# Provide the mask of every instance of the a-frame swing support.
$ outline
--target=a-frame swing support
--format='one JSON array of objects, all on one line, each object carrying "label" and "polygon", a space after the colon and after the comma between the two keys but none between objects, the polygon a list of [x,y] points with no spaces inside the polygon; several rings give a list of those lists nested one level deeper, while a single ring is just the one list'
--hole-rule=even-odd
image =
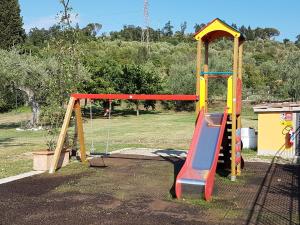
[{"label": "a-frame swing support", "polygon": [[71,97],[68,104],[63,123],[60,134],[58,138],[57,145],[55,150],[54,155],[50,168],[49,173],[53,173],[56,171],[60,157],[61,153],[63,149],[67,132],[72,114],[73,109],[74,109],[76,118],[76,123],[80,148],[81,161],[84,162],[86,161],[86,154],[84,138],[83,127],[81,112],[80,104],[80,100],[77,99],[73,97]]},{"label": "a-frame swing support", "polygon": [[73,110],[75,111],[76,121],[78,136],[80,147],[80,156],[82,162],[86,162],[86,153],[84,137],[83,124],[80,105],[80,99],[91,99],[114,100],[161,100],[184,101],[197,101],[198,97],[195,95],[161,95],[129,94],[72,94],[68,104],[63,123],[58,139],[57,144],[52,162],[48,173],[53,173],[56,171],[60,157],[61,153],[63,149],[67,132],[72,114]]}]

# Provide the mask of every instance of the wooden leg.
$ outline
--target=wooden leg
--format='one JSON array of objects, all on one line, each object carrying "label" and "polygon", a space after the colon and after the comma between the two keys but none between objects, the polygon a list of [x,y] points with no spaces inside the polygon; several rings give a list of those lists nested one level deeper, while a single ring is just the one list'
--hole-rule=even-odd
[{"label": "wooden leg", "polygon": [[69,101],[67,109],[65,115],[61,131],[59,136],[53,158],[49,171],[49,173],[53,173],[56,171],[58,163],[61,153],[64,143],[67,131],[72,113],[75,101],[75,98],[71,97]]},{"label": "wooden leg", "polygon": [[78,99],[75,103],[75,108],[76,120],[78,136],[79,140],[80,150],[81,160],[82,162],[86,162],[86,152],[84,138],[83,125],[81,113],[80,102]]},{"label": "wooden leg", "polygon": [[[241,164],[242,158],[240,162],[237,166],[237,172],[236,170],[237,174],[235,175],[240,176],[241,174]],[[237,122],[237,128],[240,129],[241,129],[241,115],[238,115]],[[240,153],[242,153],[241,151]],[[241,155],[240,157],[242,157]],[[241,133],[241,130],[240,131]],[[241,150],[242,152],[242,149]]]}]

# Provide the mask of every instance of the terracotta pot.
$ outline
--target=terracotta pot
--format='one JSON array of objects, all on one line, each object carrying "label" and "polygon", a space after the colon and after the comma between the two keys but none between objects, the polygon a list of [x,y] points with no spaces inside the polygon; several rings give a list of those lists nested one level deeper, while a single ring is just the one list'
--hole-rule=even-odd
[{"label": "terracotta pot", "polygon": [[[54,151],[50,151],[44,150],[45,151],[41,151],[33,152],[33,170],[42,171],[46,171],[50,169],[50,166],[54,155]],[[70,154],[70,150],[63,150],[60,157],[57,168],[60,168],[66,166],[69,162]]]}]

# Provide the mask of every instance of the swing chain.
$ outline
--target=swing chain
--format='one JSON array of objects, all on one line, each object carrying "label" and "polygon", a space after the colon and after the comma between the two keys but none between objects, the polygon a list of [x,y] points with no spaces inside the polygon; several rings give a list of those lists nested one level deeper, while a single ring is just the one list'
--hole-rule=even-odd
[{"label": "swing chain", "polygon": [[111,116],[112,104],[112,100],[109,100],[109,104],[108,117],[109,122],[108,120],[107,138],[106,147],[105,151],[105,155],[106,155],[110,154],[108,153],[109,149],[110,133],[110,126]]},{"label": "swing chain", "polygon": [[[90,116],[91,128],[91,132],[93,132],[93,122],[92,107],[92,101],[90,98]],[[91,141],[90,152],[93,154],[95,152],[94,141],[93,135],[91,135],[92,137],[91,136]]]}]

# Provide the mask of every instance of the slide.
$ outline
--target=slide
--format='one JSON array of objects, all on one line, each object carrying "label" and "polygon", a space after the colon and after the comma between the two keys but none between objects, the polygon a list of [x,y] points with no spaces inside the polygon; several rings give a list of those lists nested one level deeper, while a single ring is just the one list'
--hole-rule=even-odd
[{"label": "slide", "polygon": [[217,164],[227,119],[227,110],[223,113],[206,113],[202,110],[199,114],[193,136],[189,151],[188,152],[186,160],[182,168],[177,177],[175,189],[177,198],[190,197],[203,198],[206,200],[210,200],[212,194]]}]

